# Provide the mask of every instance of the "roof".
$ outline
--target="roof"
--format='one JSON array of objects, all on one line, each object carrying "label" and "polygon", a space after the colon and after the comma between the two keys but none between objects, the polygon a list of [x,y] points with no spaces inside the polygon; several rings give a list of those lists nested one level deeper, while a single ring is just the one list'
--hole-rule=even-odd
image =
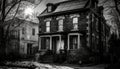
[{"label": "roof", "polygon": [[11,19],[4,22],[7,24],[8,24],[12,22],[12,24],[24,24],[25,22],[29,22],[31,24],[37,25],[39,24],[31,21],[30,21],[22,19],[20,19],[16,17],[13,19]]},{"label": "roof", "polygon": [[46,16],[51,15],[63,13],[73,11],[80,9],[83,9],[86,4],[87,1],[85,0],[86,1],[76,0],[70,0],[72,1],[67,1],[54,4],[56,7],[56,9],[52,12],[46,13],[47,10],[46,9],[40,14],[40,18],[42,16]]},{"label": "roof", "polygon": [[54,12],[58,12],[70,10],[76,9],[83,8],[86,2],[87,1],[79,2],[75,0],[76,1],[71,1],[62,3],[58,6]]}]

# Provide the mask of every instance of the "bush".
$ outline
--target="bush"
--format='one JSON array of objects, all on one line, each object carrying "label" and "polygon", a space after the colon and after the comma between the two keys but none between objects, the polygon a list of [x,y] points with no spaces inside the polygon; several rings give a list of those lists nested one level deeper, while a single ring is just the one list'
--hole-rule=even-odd
[{"label": "bush", "polygon": [[68,58],[67,62],[69,63],[80,64],[86,63],[84,64],[92,62],[96,60],[94,56],[91,55],[91,52],[86,49],[82,47],[80,49],[73,51],[70,52],[67,57]]},{"label": "bush", "polygon": [[64,63],[66,61],[66,57],[67,53],[66,50],[60,50],[60,53],[58,54],[54,54],[54,62],[59,63]]}]

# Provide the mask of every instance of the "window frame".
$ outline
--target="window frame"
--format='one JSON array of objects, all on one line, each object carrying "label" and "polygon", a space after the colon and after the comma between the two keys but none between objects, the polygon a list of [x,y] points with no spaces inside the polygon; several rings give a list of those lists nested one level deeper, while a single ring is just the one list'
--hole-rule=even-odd
[{"label": "window frame", "polygon": [[48,6],[47,8],[49,13],[50,12],[52,11],[52,6]]},{"label": "window frame", "polygon": [[74,50],[78,49],[78,35],[70,35],[69,38],[70,38],[69,43],[70,41],[69,45],[70,43],[69,48],[70,50]]},{"label": "window frame", "polygon": [[[50,32],[50,24],[51,22],[50,21],[46,21],[46,32]],[[48,23],[49,23],[49,24],[48,25]],[[49,30],[48,31],[48,29],[49,29]]]},{"label": "window frame", "polygon": [[[40,50],[45,50],[50,49],[51,46],[50,46],[50,37],[49,36],[43,37],[45,36],[39,38],[41,39],[40,42]],[[42,44],[43,43],[44,43],[45,42],[44,47]],[[48,43],[47,41],[48,40],[49,41]],[[46,41],[47,43],[49,44],[46,44]],[[45,41],[44,42],[43,42],[41,41]],[[42,40],[43,38],[44,40]],[[48,45],[49,45],[49,46],[48,47]]]},{"label": "window frame", "polygon": [[81,42],[80,37],[82,34],[78,33],[71,33],[69,34],[68,35],[68,48],[66,49],[71,50],[77,50],[75,49],[70,49],[70,36],[77,36],[78,40],[77,38],[78,41],[76,42],[78,42],[77,47],[77,49],[79,49],[81,45],[81,44],[80,40]]},{"label": "window frame", "polygon": [[72,20],[73,26],[73,30],[78,30],[78,19],[79,21],[78,17],[73,17]]},{"label": "window frame", "polygon": [[58,22],[58,31],[63,31],[63,26],[64,20],[63,19],[59,19]]}]

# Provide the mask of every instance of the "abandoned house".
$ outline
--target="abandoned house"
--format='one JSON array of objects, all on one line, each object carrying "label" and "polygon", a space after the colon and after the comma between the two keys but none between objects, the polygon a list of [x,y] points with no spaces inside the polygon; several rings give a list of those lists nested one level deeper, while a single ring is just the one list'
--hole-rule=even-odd
[{"label": "abandoned house", "polygon": [[[55,53],[58,54],[60,53],[60,50],[66,50],[69,52],[67,53],[73,52],[76,50],[80,49],[82,47],[87,47],[91,49],[92,51],[99,52],[103,52],[107,51],[107,44],[108,36],[109,36],[107,32],[109,32],[109,27],[105,23],[104,19],[102,19],[96,16],[96,13],[95,15],[91,9],[90,11],[90,6],[88,3],[86,6],[86,0],[85,1],[77,0],[66,1],[58,3],[48,3],[46,6],[48,7],[38,16],[39,20],[39,50],[43,52],[50,50]],[[102,14],[102,10],[97,6],[95,5],[91,8],[94,8],[96,12],[98,12],[101,16]]]},{"label": "abandoned house", "polygon": [[35,54],[37,52],[38,48],[38,23],[31,22],[31,21],[24,20],[17,18],[15,18],[11,20],[6,21],[10,24],[9,37],[9,41],[7,49],[9,55],[11,52],[11,54],[15,54],[23,57],[31,56]]}]

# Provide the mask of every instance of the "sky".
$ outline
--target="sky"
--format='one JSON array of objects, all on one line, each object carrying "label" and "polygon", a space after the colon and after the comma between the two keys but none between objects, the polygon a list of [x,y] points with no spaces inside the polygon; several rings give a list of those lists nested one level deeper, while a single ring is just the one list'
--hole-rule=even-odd
[{"label": "sky", "polygon": [[43,11],[46,9],[46,4],[49,3],[55,3],[63,1],[66,1],[64,0],[42,0],[40,4],[37,6],[36,5],[35,12],[39,13],[38,14],[38,15]]},{"label": "sky", "polygon": [[[39,20],[37,19],[36,14],[37,14],[37,16],[40,15],[40,13],[42,13],[46,9],[46,5],[47,3],[57,3],[57,2],[65,1],[65,0],[37,0],[35,1],[35,4],[30,2],[29,2],[29,0],[28,0],[28,2],[27,1],[23,1],[21,2],[21,5],[20,5],[21,9],[23,9],[23,10],[27,8],[28,10],[26,11],[26,14],[31,14],[32,11],[31,11],[31,9],[29,9],[30,5],[35,7],[34,9],[35,16],[32,17],[31,15],[31,18],[29,20],[35,22],[35,23],[39,23]],[[25,16],[23,16],[24,15],[24,11],[21,11],[18,15],[17,17],[19,17],[19,18],[25,18]],[[9,20],[11,18],[11,16],[13,16],[16,13],[14,11],[11,11],[12,12],[12,14],[10,14],[10,16],[7,16],[7,20]],[[15,10],[15,9],[18,9],[15,7],[15,8],[13,8]],[[36,4],[38,2],[38,4]],[[34,1],[34,0],[33,1]],[[39,2],[40,2],[40,3]],[[29,7],[28,7],[29,6]],[[9,8],[9,7],[8,8]],[[27,7],[28,7],[28,8]],[[20,8],[19,8],[20,9]],[[32,8],[33,9],[33,8]]]}]

